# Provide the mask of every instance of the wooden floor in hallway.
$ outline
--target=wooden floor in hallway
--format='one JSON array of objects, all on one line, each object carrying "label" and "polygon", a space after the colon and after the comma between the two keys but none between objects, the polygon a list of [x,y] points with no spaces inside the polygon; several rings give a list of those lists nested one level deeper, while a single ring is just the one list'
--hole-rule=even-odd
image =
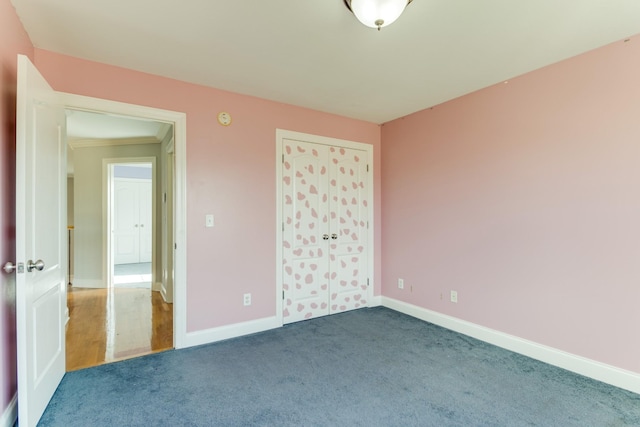
[{"label": "wooden floor in hallway", "polygon": [[67,296],[70,319],[66,328],[66,370],[71,371],[161,351],[173,348],[173,305],[165,302],[159,292],[155,292],[148,288],[124,288],[94,289],[69,287]]}]

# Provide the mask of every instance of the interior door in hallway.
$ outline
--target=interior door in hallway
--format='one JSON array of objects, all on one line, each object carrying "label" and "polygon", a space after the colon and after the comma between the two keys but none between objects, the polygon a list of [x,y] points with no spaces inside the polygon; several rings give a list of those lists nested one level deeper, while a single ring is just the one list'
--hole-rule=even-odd
[{"label": "interior door in hallway", "polygon": [[152,183],[148,180],[142,180],[122,178],[114,178],[114,210],[113,214],[114,232],[114,263],[119,264],[151,262],[152,254]]},{"label": "interior door in hallway", "polygon": [[367,193],[367,154],[359,150],[286,139],[283,143],[283,176],[282,189],[283,229],[283,322],[288,323],[354,309],[367,305],[367,270],[368,266],[367,231],[368,206]]}]

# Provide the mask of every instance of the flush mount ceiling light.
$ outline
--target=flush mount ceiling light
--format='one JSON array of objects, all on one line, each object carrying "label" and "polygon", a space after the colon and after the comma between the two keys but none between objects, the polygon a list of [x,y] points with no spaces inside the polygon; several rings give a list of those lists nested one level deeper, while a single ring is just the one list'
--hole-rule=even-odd
[{"label": "flush mount ceiling light", "polygon": [[361,23],[369,27],[379,29],[389,25],[398,19],[408,4],[414,0],[344,0],[346,5]]}]

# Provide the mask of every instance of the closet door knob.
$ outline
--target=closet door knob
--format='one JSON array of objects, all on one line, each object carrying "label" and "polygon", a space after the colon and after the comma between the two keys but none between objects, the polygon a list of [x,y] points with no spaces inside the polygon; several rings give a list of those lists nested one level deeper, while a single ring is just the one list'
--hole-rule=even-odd
[{"label": "closet door knob", "polygon": [[336,235],[338,234],[333,233],[331,236],[332,239],[335,240],[336,240],[338,236]]},{"label": "closet door knob", "polygon": [[329,235],[327,234],[323,234],[322,238],[323,240],[327,240],[329,239]]}]

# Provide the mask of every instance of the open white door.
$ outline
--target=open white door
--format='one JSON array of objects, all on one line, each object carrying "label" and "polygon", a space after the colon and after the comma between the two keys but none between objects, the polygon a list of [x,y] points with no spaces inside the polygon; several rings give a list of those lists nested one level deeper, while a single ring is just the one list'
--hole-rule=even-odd
[{"label": "open white door", "polygon": [[66,247],[65,231],[66,227],[66,171],[64,167],[66,148],[64,139],[66,122],[63,108],[56,101],[56,94],[26,56],[18,55],[18,72],[16,148],[16,251],[18,266],[16,281],[17,342],[18,378],[18,407],[19,423],[21,427],[35,426],[39,420],[65,372],[65,337],[66,289],[65,285]]}]

